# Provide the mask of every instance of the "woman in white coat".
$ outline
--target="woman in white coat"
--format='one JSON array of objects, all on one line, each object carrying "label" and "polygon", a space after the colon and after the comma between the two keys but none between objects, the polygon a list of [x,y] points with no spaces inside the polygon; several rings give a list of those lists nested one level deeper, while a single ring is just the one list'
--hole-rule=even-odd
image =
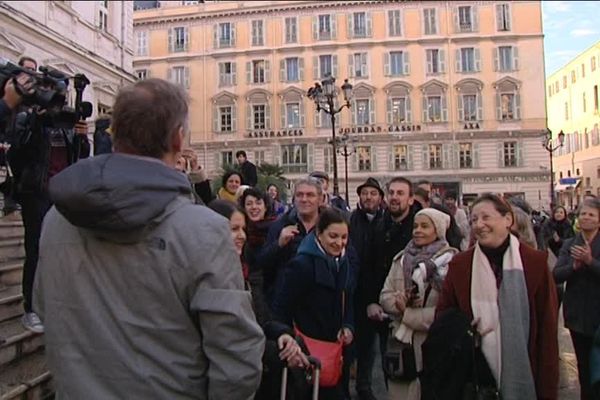
[{"label": "woman in white coat", "polygon": [[[417,371],[422,370],[422,355],[421,346],[425,340],[429,327],[433,321],[442,283],[446,275],[449,262],[458,251],[447,244],[445,236],[450,223],[449,216],[435,209],[425,208],[417,213],[414,220],[413,239],[407,244],[406,248],[395,256],[380,296],[380,303],[384,310],[392,317],[391,335],[387,343],[398,341],[413,345]],[[415,379],[410,381],[389,379],[389,399],[419,400],[421,396],[419,381]]]}]

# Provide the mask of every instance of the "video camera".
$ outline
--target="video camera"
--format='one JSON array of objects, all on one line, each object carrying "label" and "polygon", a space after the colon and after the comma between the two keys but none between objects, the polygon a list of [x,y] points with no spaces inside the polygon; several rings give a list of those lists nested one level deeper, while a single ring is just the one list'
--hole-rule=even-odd
[{"label": "video camera", "polygon": [[[82,100],[83,91],[90,82],[84,74],[77,74],[70,76],[58,70],[48,66],[41,66],[38,73],[21,67],[5,59],[0,58],[0,97],[4,95],[4,86],[9,79],[13,79],[17,92],[22,96],[24,105],[34,107],[40,112],[44,110],[44,125],[59,128],[71,129],[79,121],[84,120],[92,115],[93,105]],[[16,80],[17,76],[22,73],[28,74],[34,82],[33,89],[26,93]],[[74,108],[67,106],[67,91],[69,80],[73,80],[76,96]]]}]

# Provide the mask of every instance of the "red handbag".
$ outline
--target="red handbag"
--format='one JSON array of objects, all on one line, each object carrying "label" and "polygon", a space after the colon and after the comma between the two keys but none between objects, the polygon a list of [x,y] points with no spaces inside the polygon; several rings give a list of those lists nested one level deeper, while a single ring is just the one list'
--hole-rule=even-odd
[{"label": "red handbag", "polygon": [[309,351],[311,356],[318,358],[321,363],[321,369],[319,386],[326,387],[332,387],[337,385],[340,380],[342,374],[343,360],[342,352],[343,350],[343,344],[341,340],[334,342],[323,341],[311,338],[305,335],[295,326],[295,332],[304,342]]}]

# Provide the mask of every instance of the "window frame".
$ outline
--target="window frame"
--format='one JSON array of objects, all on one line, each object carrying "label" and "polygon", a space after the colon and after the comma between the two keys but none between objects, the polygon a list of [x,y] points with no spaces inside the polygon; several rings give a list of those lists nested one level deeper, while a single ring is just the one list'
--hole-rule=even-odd
[{"label": "window frame", "polygon": [[[281,159],[280,165],[285,173],[307,173],[309,164],[308,144],[304,143],[299,143],[295,144],[286,144],[280,145]],[[296,162],[297,151],[299,152],[300,162]],[[287,160],[286,156],[287,153]]]}]

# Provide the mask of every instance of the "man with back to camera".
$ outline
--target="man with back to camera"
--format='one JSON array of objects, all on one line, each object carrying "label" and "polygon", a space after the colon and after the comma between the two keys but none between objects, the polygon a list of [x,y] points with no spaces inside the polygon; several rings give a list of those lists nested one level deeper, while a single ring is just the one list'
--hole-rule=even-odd
[{"label": "man with back to camera", "polygon": [[228,222],[209,209],[194,204],[188,179],[174,168],[184,145],[184,135],[188,130],[188,104],[186,94],[178,86],[160,79],[148,79],[122,89],[115,102],[113,117],[114,153],[97,156],[74,165],[53,178],[50,184],[50,195],[55,205],[45,219],[40,247],[40,263],[34,296],[35,306],[46,326],[45,342],[49,368],[53,375],[59,398],[82,399],[251,399],[260,383],[264,337],[252,311],[250,293],[244,290],[241,265],[233,246]]},{"label": "man with back to camera", "polygon": [[257,183],[257,169],[255,165],[247,159],[247,155],[244,150],[236,151],[236,158],[238,162],[242,176],[243,181],[242,184],[247,185],[251,187],[255,187]]}]

